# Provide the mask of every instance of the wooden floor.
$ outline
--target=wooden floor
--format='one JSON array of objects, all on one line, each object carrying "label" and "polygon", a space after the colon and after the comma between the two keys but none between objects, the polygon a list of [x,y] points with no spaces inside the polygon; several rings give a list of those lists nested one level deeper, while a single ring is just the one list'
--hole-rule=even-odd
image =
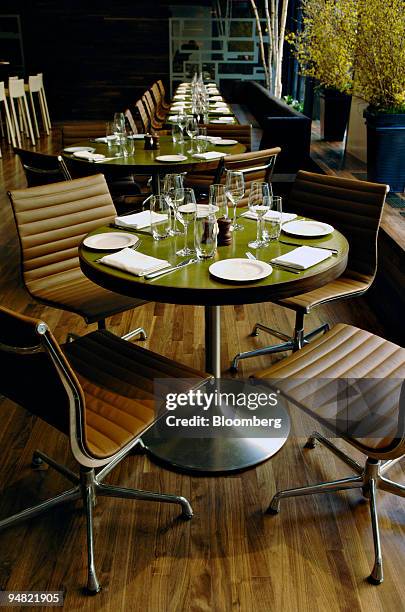
[{"label": "wooden floor", "polygon": [[[263,465],[235,476],[210,478],[179,475],[154,465],[145,455],[129,456],[109,477],[109,482],[185,495],[191,500],[196,516],[187,524],[178,520],[176,507],[102,498],[95,509],[96,551],[97,567],[103,590],[96,598],[86,598],[80,590],[85,581],[85,529],[79,503],[62,508],[0,534],[0,590],[64,590],[66,611],[87,610],[150,612],[217,611],[267,612],[272,611],[404,611],[405,515],[402,500],[383,492],[379,498],[380,520],[385,566],[385,583],[375,588],[365,581],[371,566],[373,551],[368,505],[357,491],[285,501],[278,517],[263,514],[276,489],[346,476],[349,470],[324,449],[303,450],[303,438],[292,435],[280,453]],[[73,467],[65,438],[5,399],[1,401],[0,442],[1,453],[0,480],[3,491],[0,500],[0,518],[69,488],[64,480],[53,471],[31,471],[31,454],[36,447]],[[33,303],[22,287],[19,272],[18,245],[6,190],[25,185],[18,160],[3,147],[3,158],[0,162],[0,285],[1,303],[24,313],[42,316],[62,341],[68,331],[86,332],[81,318]],[[202,308],[150,303],[130,313],[114,316],[109,327],[118,334],[141,324],[150,332],[146,347],[201,369],[204,363]],[[222,327],[222,362],[225,370],[235,352],[263,345],[268,338],[251,338],[248,333],[257,320],[285,330],[291,330],[291,314],[270,304],[224,307]],[[363,298],[316,310],[307,320],[308,329],[322,321],[351,323],[383,335],[385,331]],[[270,357],[242,361],[240,375],[245,376],[271,363]],[[298,431],[310,426],[299,413],[293,416]],[[58,148],[57,135],[52,141],[41,141],[43,151]],[[397,465],[389,476],[404,483],[403,470]]]}]

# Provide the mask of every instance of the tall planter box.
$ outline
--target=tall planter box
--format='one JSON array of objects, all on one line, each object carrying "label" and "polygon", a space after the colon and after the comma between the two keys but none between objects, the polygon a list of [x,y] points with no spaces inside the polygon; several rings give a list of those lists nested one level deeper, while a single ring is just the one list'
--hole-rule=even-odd
[{"label": "tall planter box", "polygon": [[350,113],[351,98],[348,94],[342,93],[336,90],[330,90],[326,89],[321,92],[320,97],[320,111],[321,133],[321,138],[326,141],[343,141],[347,127]]},{"label": "tall planter box", "polygon": [[366,119],[367,133],[367,170],[368,180],[375,182],[388,184],[393,192],[405,192],[405,113],[399,114],[393,114],[373,113],[366,110],[363,115]]}]

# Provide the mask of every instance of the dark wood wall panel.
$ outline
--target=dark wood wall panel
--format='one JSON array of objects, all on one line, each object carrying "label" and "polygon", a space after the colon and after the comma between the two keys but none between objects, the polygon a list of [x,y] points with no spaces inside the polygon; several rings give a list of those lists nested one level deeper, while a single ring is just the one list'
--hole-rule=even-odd
[{"label": "dark wood wall panel", "polygon": [[169,11],[156,0],[145,1],[77,2],[42,0],[27,2],[2,3],[1,12],[21,13],[27,74],[43,70],[53,119],[92,118],[109,118],[116,110],[123,110],[127,104],[134,102],[153,81],[159,78],[167,79],[169,72]]}]

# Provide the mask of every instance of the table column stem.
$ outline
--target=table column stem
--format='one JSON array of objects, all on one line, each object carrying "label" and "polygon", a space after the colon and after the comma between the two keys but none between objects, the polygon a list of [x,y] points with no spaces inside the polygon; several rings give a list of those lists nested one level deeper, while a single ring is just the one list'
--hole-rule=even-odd
[{"label": "table column stem", "polygon": [[221,345],[220,306],[205,305],[205,356],[206,354],[205,365],[206,371],[213,374],[216,378],[220,378],[221,374]]}]

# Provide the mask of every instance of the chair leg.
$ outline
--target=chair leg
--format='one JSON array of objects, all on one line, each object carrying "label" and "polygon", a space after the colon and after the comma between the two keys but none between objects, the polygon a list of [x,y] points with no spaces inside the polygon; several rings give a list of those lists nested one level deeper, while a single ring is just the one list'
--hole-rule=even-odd
[{"label": "chair leg", "polygon": [[286,498],[313,494],[334,492],[347,489],[358,488],[362,488],[364,485],[364,481],[362,476],[357,475],[355,476],[328,482],[320,483],[313,485],[289,489],[277,492],[272,499],[267,512],[274,514],[278,514],[280,507],[280,500]]},{"label": "chair leg", "polygon": [[282,352],[286,351],[293,350],[294,346],[293,341],[289,340],[287,342],[262,348],[249,351],[243,352],[237,354],[232,361],[230,368],[231,371],[236,372],[238,368],[238,364],[240,360],[261,355]]},{"label": "chair leg", "polygon": [[101,495],[114,497],[158,502],[179,504],[182,509],[182,517],[186,519],[191,519],[193,515],[193,510],[188,500],[182,496],[170,495],[147,491],[125,488],[97,483],[96,488],[96,492]]},{"label": "chair leg", "polygon": [[62,504],[80,499],[81,495],[80,488],[81,487],[77,486],[37,505],[26,509],[7,518],[0,521],[0,530],[16,525],[24,521],[35,517],[45,512]]},{"label": "chair leg", "polygon": [[380,475],[384,474],[386,472],[393,467],[393,466],[404,458],[403,454],[402,456],[396,458],[392,460],[387,460],[389,461],[384,462],[380,468]]},{"label": "chair leg", "polygon": [[405,497],[405,486],[380,476],[378,484],[379,488],[385,491],[396,495],[401,497]]},{"label": "chair leg", "polygon": [[370,500],[370,511],[372,526],[375,557],[374,565],[371,573],[368,579],[371,583],[377,585],[383,583],[383,569],[381,547],[376,499],[377,495],[376,492],[377,488],[375,479],[371,478],[368,483]]},{"label": "chair leg", "polygon": [[63,465],[59,464],[53,459],[44,453],[36,449],[33,454],[32,463],[33,467],[39,467],[44,462],[64,476],[70,481],[75,484],[80,484],[80,478],[72,471]]},{"label": "chair leg", "polygon": [[328,323],[324,323],[306,334],[304,334],[304,342],[305,344],[309,342],[316,336],[321,333],[325,333],[329,331],[330,327]]},{"label": "chair leg", "polygon": [[147,338],[147,334],[144,328],[143,327],[139,327],[135,329],[120,337],[124,340],[128,341],[134,337],[139,335],[141,340],[146,340]]},{"label": "chair leg", "polygon": [[359,474],[363,474],[364,470],[363,466],[346,454],[336,446],[328,439],[323,436],[319,433],[315,431],[311,435],[305,445],[305,448],[315,448],[317,440],[332,452],[352,469]]},{"label": "chair leg", "polygon": [[101,589],[97,576],[95,568],[94,551],[93,517],[94,491],[95,486],[94,471],[93,469],[88,470],[82,469],[81,472],[82,486],[81,484],[83,502],[86,518],[87,547],[88,567],[88,575],[86,591],[88,594],[93,595],[97,594]]}]

